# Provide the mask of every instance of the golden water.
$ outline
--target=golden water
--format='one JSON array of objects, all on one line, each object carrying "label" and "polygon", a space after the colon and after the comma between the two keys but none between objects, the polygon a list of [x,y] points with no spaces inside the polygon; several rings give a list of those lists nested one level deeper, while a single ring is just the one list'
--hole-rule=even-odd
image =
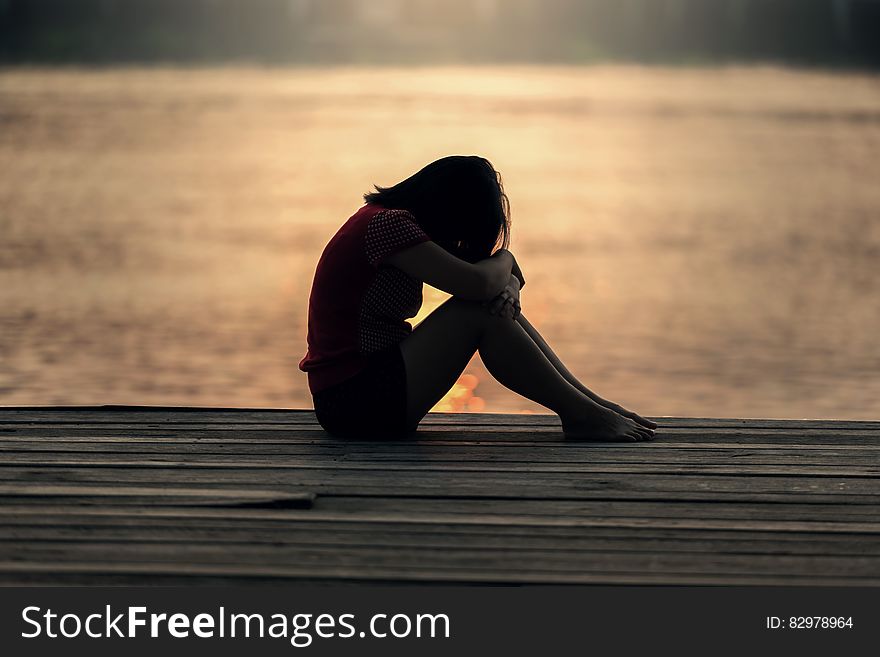
[{"label": "golden water", "polygon": [[[514,212],[514,248],[527,276],[524,310],[578,375],[602,394],[651,415],[877,418],[880,414],[880,176],[880,77],[767,69],[594,68],[565,68],[0,71],[0,404],[122,403],[308,407],[305,378],[295,367],[304,349],[304,324],[311,273],[323,245],[373,182],[391,184],[434,158],[451,153],[483,153],[503,172]],[[475,361],[442,408],[499,411],[540,410],[499,387]],[[441,297],[427,294],[428,308]]]}]

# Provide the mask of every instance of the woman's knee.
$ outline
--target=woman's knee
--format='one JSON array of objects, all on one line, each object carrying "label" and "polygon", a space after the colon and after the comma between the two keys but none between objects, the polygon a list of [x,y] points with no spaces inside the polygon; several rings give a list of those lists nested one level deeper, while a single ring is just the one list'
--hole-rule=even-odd
[{"label": "woman's knee", "polygon": [[446,303],[452,311],[464,316],[480,321],[484,321],[488,318],[494,317],[489,311],[488,307],[484,302],[460,298],[461,297],[452,297]]},{"label": "woman's knee", "polygon": [[491,313],[488,304],[478,301],[453,297],[445,303],[451,304],[450,309],[463,321],[480,327],[485,329],[498,323],[507,322],[512,320]]}]

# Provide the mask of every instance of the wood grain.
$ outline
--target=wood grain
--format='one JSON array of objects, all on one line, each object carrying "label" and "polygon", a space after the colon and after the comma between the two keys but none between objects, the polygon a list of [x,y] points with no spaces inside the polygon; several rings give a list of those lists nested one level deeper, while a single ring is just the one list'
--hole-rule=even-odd
[{"label": "wood grain", "polygon": [[555,416],[430,414],[413,440],[341,441],[328,437],[310,412],[282,409],[220,409],[98,406],[0,408],[0,584],[223,583],[281,581],[337,581],[522,583],[880,585],[880,422],[661,418],[656,442],[634,446],[563,442]]}]

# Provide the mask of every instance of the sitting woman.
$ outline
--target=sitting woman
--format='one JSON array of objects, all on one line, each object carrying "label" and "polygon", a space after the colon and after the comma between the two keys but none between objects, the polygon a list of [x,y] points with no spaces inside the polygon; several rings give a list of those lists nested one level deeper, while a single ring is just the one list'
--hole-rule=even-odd
[{"label": "sitting woman", "polygon": [[[570,373],[521,312],[520,291],[526,282],[520,266],[507,248],[510,230],[509,205],[498,174],[488,160],[474,156],[451,156],[435,161],[401,183],[365,195],[366,204],[345,223],[327,245],[318,264],[311,291],[308,321],[308,352],[299,366],[307,375],[318,421],[331,435],[393,437],[414,431],[422,418],[454,384],[476,351],[489,371],[502,385],[558,414],[567,439],[602,441],[638,441],[652,438],[656,424],[594,394]],[[414,329],[406,320],[416,315],[421,305],[423,282],[453,295]]]}]

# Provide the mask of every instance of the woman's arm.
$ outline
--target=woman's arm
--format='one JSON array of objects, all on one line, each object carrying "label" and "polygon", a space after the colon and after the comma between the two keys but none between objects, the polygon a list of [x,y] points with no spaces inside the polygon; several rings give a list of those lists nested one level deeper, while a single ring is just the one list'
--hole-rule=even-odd
[{"label": "woman's arm", "polygon": [[511,253],[503,248],[490,257],[475,263],[470,263],[454,256],[432,241],[427,241],[401,251],[388,257],[385,263],[395,266],[411,276],[441,290],[458,297],[472,300],[485,301],[493,298],[503,290],[509,281],[515,261]]},{"label": "woman's arm", "polygon": [[519,282],[519,287],[520,289],[525,286],[525,278],[520,268],[518,261],[514,257],[514,261],[511,273],[516,277]]}]

